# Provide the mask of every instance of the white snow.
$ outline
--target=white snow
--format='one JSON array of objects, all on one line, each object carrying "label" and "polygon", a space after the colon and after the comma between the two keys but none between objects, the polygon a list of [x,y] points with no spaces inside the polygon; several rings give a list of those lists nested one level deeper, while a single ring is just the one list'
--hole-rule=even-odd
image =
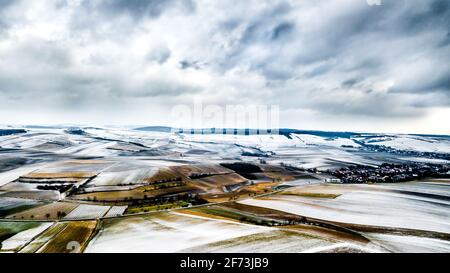
[{"label": "white snow", "polygon": [[37,227],[26,230],[19,233],[3,241],[1,250],[12,251],[17,250],[22,247],[30,241],[48,228],[53,224],[51,223],[42,223]]},{"label": "white snow", "polygon": [[399,135],[397,136],[385,137],[385,136],[377,138],[371,138],[370,141],[366,141],[366,144],[371,145],[378,145],[385,146],[400,150],[407,150],[421,152],[450,153],[450,141],[448,140],[439,139],[439,140],[428,137],[429,138],[415,136],[403,135]]},{"label": "white snow", "polygon": [[322,246],[316,247],[302,251],[301,253],[312,253],[327,252],[331,252],[336,249],[343,248],[347,248],[357,250],[368,253],[375,253],[384,252],[380,249],[376,248],[369,248],[360,246],[355,244],[347,243],[337,243],[335,244],[328,245],[326,246]]},{"label": "white snow", "polygon": [[340,147],[344,145],[356,147],[360,147],[360,145],[356,143],[352,140],[348,138],[326,138],[318,136],[305,134],[291,134],[291,136],[300,142],[306,145],[314,145],[321,146],[319,145],[325,146]]},{"label": "white snow", "polygon": [[199,217],[195,217],[183,214],[168,213],[164,215],[159,214],[153,216],[128,218],[107,226],[90,242],[86,249],[86,252],[102,253],[117,252],[179,252],[186,249],[215,242],[239,237],[257,233],[270,231],[270,228],[255,226],[220,220]]},{"label": "white snow", "polygon": [[[104,186],[127,185],[128,184],[138,184],[143,183],[145,179],[153,176],[157,172],[158,168],[147,166],[138,166],[126,165],[115,171],[116,166],[113,166],[107,169],[102,172],[89,183],[89,187],[93,186],[97,187]],[[128,170],[124,169],[128,168]]]},{"label": "white snow", "polygon": [[81,204],[77,207],[66,216],[63,219],[68,220],[91,219],[100,218],[104,216],[110,208],[109,206],[89,205]]},{"label": "white snow", "polygon": [[106,213],[104,217],[117,217],[123,215],[123,214],[127,208],[127,206],[112,206],[109,211]]},{"label": "white snow", "polygon": [[0,187],[13,181],[24,175],[39,169],[46,165],[44,164],[36,164],[32,165],[29,165],[14,169],[9,171],[3,172],[0,173]]},{"label": "white snow", "polygon": [[309,198],[294,196],[277,196],[260,199],[249,199],[238,202],[245,204],[270,208],[304,216],[333,221],[366,225],[416,229],[450,233],[450,212],[448,209],[450,202],[442,200],[384,191],[381,185],[376,186],[366,186],[367,190],[357,190],[343,194],[337,198],[333,199]]},{"label": "white snow", "polygon": [[450,242],[448,241],[437,239],[412,236],[404,236],[388,234],[368,234],[367,236],[372,240],[377,242],[383,246],[391,251],[398,253],[438,253],[450,253]]}]

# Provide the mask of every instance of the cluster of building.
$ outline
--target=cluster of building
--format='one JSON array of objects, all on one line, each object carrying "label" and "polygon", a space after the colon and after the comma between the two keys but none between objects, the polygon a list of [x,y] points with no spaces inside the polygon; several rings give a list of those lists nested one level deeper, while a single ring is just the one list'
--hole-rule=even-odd
[{"label": "cluster of building", "polygon": [[423,163],[399,164],[391,164],[385,163],[378,167],[362,166],[352,166],[335,170],[328,171],[328,173],[337,178],[332,182],[349,183],[375,183],[400,182],[409,181],[417,179],[429,177],[438,178],[450,178],[450,166],[446,165]]}]

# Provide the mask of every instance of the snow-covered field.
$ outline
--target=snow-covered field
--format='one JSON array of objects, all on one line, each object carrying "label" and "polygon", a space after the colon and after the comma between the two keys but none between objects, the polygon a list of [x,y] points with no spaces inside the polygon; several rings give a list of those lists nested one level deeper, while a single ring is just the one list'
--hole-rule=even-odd
[{"label": "snow-covered field", "polygon": [[183,252],[206,253],[259,253],[286,253],[309,252],[314,249],[320,247],[324,247],[332,245],[335,241],[317,236],[312,236],[296,231],[281,230],[274,228],[273,230],[234,238],[211,243],[186,249]]},{"label": "snow-covered field", "polygon": [[336,147],[341,148],[339,147],[345,146],[360,147],[360,145],[348,138],[326,138],[312,135],[302,134],[291,134],[291,137],[298,142],[299,142],[306,145],[321,146],[327,146]]},{"label": "snow-covered field", "polygon": [[1,243],[1,250],[4,251],[12,251],[17,250],[21,248],[34,238],[43,232],[53,224],[51,223],[43,223],[38,226],[21,232],[9,238]]},{"label": "snow-covered field", "polygon": [[392,135],[386,136],[373,137],[365,139],[362,141],[369,145],[379,145],[389,147],[400,150],[423,152],[448,153],[450,153],[450,138],[441,138],[427,137],[407,135]]},{"label": "snow-covered field", "polygon": [[362,148],[362,145],[377,145],[391,147],[400,150],[407,150],[423,152],[450,153],[450,138],[440,137],[408,135],[356,134],[349,136],[335,135],[325,136],[303,133],[292,133],[288,135],[254,135],[184,134],[168,132],[141,131],[113,128],[86,128],[78,135],[69,133],[63,129],[27,129],[27,133],[0,137],[0,147],[29,150],[51,151],[58,155],[109,157],[115,157],[125,154],[172,156],[176,154],[184,154],[195,160],[216,159],[241,159],[243,154],[252,155],[268,155],[272,153],[281,154],[309,151],[330,150],[342,151]]},{"label": "snow-covered field", "polygon": [[414,236],[406,236],[386,234],[367,234],[368,237],[374,241],[382,245],[389,250],[393,252],[416,253],[450,253],[450,243],[449,241],[431,238],[426,238]]},{"label": "snow-covered field", "polygon": [[228,240],[248,235],[270,231],[270,228],[242,224],[228,221],[211,219],[174,213],[162,214],[147,216],[127,218],[106,222],[104,228],[89,244],[86,249],[86,252],[98,252],[102,253],[109,252],[179,252],[191,248],[224,240]]},{"label": "snow-covered field", "polygon": [[144,182],[144,179],[151,177],[157,172],[158,168],[153,167],[146,165],[135,165],[124,163],[116,164],[106,169],[91,181],[89,182],[88,187],[102,187],[122,185],[137,185]]},{"label": "snow-covered field", "polygon": [[[418,162],[434,164],[449,164],[450,138],[443,136],[422,136],[414,135],[339,133],[299,131],[277,135],[248,135],[189,134],[170,132],[133,130],[125,128],[47,128],[25,127],[26,133],[0,136],[0,212],[2,218],[18,215],[17,221],[35,225],[14,231],[14,223],[3,227],[4,237],[1,251],[17,251],[57,220],[71,225],[75,220],[98,219],[99,232],[88,244],[86,252],[326,252],[340,251],[450,252],[448,241],[425,236],[433,233],[450,234],[450,183],[442,179],[409,183],[366,185],[323,185],[330,174],[322,171],[356,165],[378,166],[383,163],[405,163]],[[179,181],[196,197],[206,191],[198,193],[195,183],[202,182],[213,190],[219,184],[234,183],[233,177],[241,175],[250,186],[252,180],[284,181],[277,185],[290,186],[293,194],[279,194],[237,196],[239,203],[338,223],[391,228],[395,230],[406,229],[424,233],[424,238],[409,234],[369,232],[365,235],[373,242],[366,244],[348,234],[344,236],[335,230],[304,225],[282,227],[246,220],[261,219],[250,210],[244,218],[186,213],[171,207],[169,211],[155,213],[144,191],[176,194]],[[257,164],[262,169],[249,178],[243,174],[220,166],[221,163],[245,162]],[[327,188],[322,197],[297,194],[307,187]],[[118,203],[94,203],[100,195],[108,196],[112,192],[121,198]],[[73,204],[69,211],[55,206],[56,201]],[[134,210],[143,213],[136,216],[122,215]],[[317,168],[320,172],[299,170],[291,167],[307,169]],[[234,196],[227,196],[216,200],[234,200]],[[389,147],[397,150],[380,149],[372,145]],[[77,195],[85,195],[90,198],[76,199]],[[222,173],[229,175],[228,180],[224,180]],[[208,192],[221,195],[221,190]],[[184,207],[186,211],[193,211],[193,207]]]},{"label": "snow-covered field", "polygon": [[9,171],[3,172],[0,173],[0,187],[9,183],[28,173],[32,172],[41,168],[45,166],[45,164],[31,164],[33,165],[29,165],[17,168]]},{"label": "snow-covered field", "polygon": [[8,197],[0,196],[0,215],[5,216],[12,213],[17,212],[15,211],[22,208],[26,208],[36,206],[43,203],[37,200],[26,199],[20,198],[12,198]]},{"label": "snow-covered field", "polygon": [[110,217],[117,217],[123,215],[125,211],[127,208],[127,206],[112,206],[108,212],[104,215],[105,218]]},{"label": "snow-covered field", "polygon": [[[450,185],[436,187],[433,192],[436,196],[435,198],[418,196],[412,193],[392,191],[391,185],[359,185],[334,199],[322,198],[312,198],[289,195],[277,195],[260,199],[248,199],[239,202],[243,204],[270,208],[303,216],[344,223],[399,228],[403,228],[450,233],[450,200],[439,198],[439,196],[448,196]],[[416,184],[412,183],[412,187],[415,191],[424,192],[430,191],[428,183]],[[409,189],[408,183],[399,185],[405,190]]]},{"label": "snow-covered field", "polygon": [[80,204],[79,206],[72,211],[63,219],[67,220],[71,220],[90,219],[94,219],[103,217],[108,211],[111,208],[108,206],[90,205]]}]

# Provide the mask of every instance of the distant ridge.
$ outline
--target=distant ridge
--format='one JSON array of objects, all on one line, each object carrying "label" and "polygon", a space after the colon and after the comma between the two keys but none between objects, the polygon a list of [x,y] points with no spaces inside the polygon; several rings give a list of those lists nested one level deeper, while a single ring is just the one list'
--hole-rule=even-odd
[{"label": "distant ridge", "polygon": [[172,132],[172,127],[162,126],[147,126],[149,127],[144,127],[136,128],[133,130],[144,131],[163,132]]},{"label": "distant ridge", "polygon": [[[291,139],[291,134],[305,134],[328,138],[349,138],[363,136],[372,136],[374,137],[384,135],[384,136],[395,135],[406,135],[422,137],[429,137],[437,139],[441,139],[450,140],[450,135],[440,134],[428,134],[406,133],[384,133],[356,132],[343,131],[345,132],[333,131],[305,130],[286,128],[280,128],[277,133]],[[183,129],[179,129],[168,126],[148,126],[138,127],[128,126],[128,129],[139,131],[160,132],[168,133],[175,132],[189,134],[226,134],[231,132],[236,135],[237,135],[239,131],[239,135],[258,135],[271,134],[270,129],[268,134],[267,130],[249,129],[223,128],[213,128],[191,129],[187,128]],[[101,127],[84,126],[80,125],[75,126],[71,125],[23,125],[21,126],[3,126],[11,128],[0,128],[0,136],[13,134],[26,133],[28,129],[69,129],[78,128],[82,130],[94,129],[99,130],[105,129]],[[241,133],[244,129],[244,134]]]},{"label": "distant ridge", "polygon": [[[141,131],[164,132],[176,132],[188,134],[226,134],[231,132],[235,135],[241,134],[243,132],[245,133],[241,135],[266,135],[276,131],[277,130],[271,129],[267,130],[251,129],[222,128],[213,128],[191,129],[183,129],[175,128],[164,126],[150,126],[146,127],[142,127],[136,128],[133,130]],[[295,129],[283,128],[278,130],[278,134],[291,138],[290,135],[293,134],[305,134],[312,135],[329,138],[348,138],[361,135],[361,133],[345,132],[333,132],[310,130],[301,130]]]}]

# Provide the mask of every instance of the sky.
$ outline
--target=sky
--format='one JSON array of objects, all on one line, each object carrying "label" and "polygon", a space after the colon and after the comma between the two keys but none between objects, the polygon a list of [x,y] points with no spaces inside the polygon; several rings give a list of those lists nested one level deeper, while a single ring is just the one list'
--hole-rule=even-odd
[{"label": "sky", "polygon": [[[228,105],[266,105],[279,107],[279,127],[333,131],[450,134],[450,0],[380,0],[381,5],[373,5],[378,1],[356,0],[295,0],[287,1],[269,0],[164,0],[0,0],[0,124],[167,125],[174,123],[173,109],[180,105],[191,105],[200,100],[203,105],[215,105],[224,109]],[[218,128],[224,124],[211,124]]]}]

